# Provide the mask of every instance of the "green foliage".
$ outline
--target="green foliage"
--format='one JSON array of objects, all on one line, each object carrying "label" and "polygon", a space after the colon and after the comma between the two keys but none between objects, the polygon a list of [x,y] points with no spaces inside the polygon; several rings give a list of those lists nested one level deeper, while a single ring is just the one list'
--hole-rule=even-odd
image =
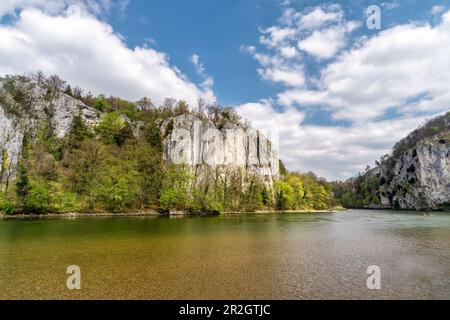
[{"label": "green foliage", "polygon": [[274,183],[274,187],[276,198],[276,209],[281,210],[293,209],[295,201],[294,194],[295,192],[291,185],[290,185],[286,182],[281,181],[277,181]]},{"label": "green foliage", "polygon": [[0,212],[4,212],[5,214],[10,215],[15,213],[17,209],[16,208],[14,201],[11,200],[5,192],[1,192],[0,190]]},{"label": "green foliage", "polygon": [[62,212],[66,212],[71,211],[75,209],[77,204],[77,198],[76,194],[65,189],[63,184],[60,182],[51,182],[50,185],[50,203],[52,211]]},{"label": "green foliage", "polygon": [[131,102],[121,99],[117,97],[111,97],[107,99],[108,111],[110,110],[119,112],[119,113],[124,115],[127,117],[132,121],[136,121],[139,117],[139,112],[138,112],[136,103]]},{"label": "green foliage", "polygon": [[17,169],[16,192],[19,199],[23,201],[23,200],[28,194],[30,190],[30,184],[28,175],[28,171],[24,163],[23,162],[19,162],[17,168]]},{"label": "green foliage", "polygon": [[149,123],[148,123],[145,128],[145,138],[149,145],[159,151],[162,151],[163,147],[162,139],[161,134],[161,130],[159,126],[154,122],[153,121]]},{"label": "green foliage", "polygon": [[170,165],[167,170],[165,178],[163,182],[159,203],[160,207],[164,210],[168,210],[173,209],[181,210],[185,209],[189,207],[189,191],[191,183],[193,178],[188,172],[186,167],[178,165]]},{"label": "green foliage", "polygon": [[280,160],[279,161],[279,170],[281,175],[284,176],[287,174],[288,174],[288,172],[286,168],[284,163]]},{"label": "green foliage", "polygon": [[121,116],[119,112],[111,112],[104,115],[101,122],[96,129],[100,136],[103,143],[108,144],[116,144],[121,147],[127,139],[131,139],[133,136],[133,132],[130,124]]},{"label": "green foliage", "polygon": [[72,126],[66,139],[67,148],[70,149],[78,149],[83,142],[88,138],[89,138],[93,137],[83,118],[80,113],[74,117],[72,122]]},{"label": "green foliage", "polygon": [[0,148],[0,159],[1,163],[0,168],[0,184],[4,182],[6,173],[9,167],[10,163],[10,161],[8,153],[6,149],[2,148]]},{"label": "green foliage", "polygon": [[30,78],[25,76],[7,76],[2,82],[2,86],[0,90],[0,104],[7,114],[20,118],[28,114],[35,103],[36,99],[34,92],[37,84]]},{"label": "green foliage", "polygon": [[133,206],[135,202],[139,184],[135,182],[139,179],[139,173],[134,170],[123,171],[123,167],[119,165],[115,165],[111,166],[106,166],[105,170],[99,180],[99,184],[93,188],[96,200],[104,204],[107,209],[116,212],[121,212]]},{"label": "green foliage", "polygon": [[31,187],[27,194],[24,198],[24,207],[27,212],[35,213],[39,214],[47,212],[50,206],[50,192],[48,184],[44,181],[38,181]]},{"label": "green foliage", "polygon": [[[161,125],[173,116],[190,113],[190,106],[184,101],[166,99],[160,108],[156,108],[148,98],[144,98],[135,103],[115,97],[85,95],[80,88],[73,88],[56,76],[46,77],[39,73],[30,77],[14,77],[6,79],[0,93],[0,101],[6,112],[29,117],[28,113],[36,103],[35,88],[40,87],[44,97],[37,99],[47,111],[45,119],[38,119],[41,126],[37,131],[32,128],[24,134],[20,160],[17,169],[15,182],[7,192],[0,194],[0,210],[9,213],[23,212],[32,213],[81,211],[98,212],[112,212],[135,211],[150,209],[181,210],[196,213],[213,213],[221,211],[255,211],[259,210],[324,209],[329,208],[331,195],[328,184],[315,176],[290,173],[280,160],[281,181],[276,181],[273,187],[250,174],[246,170],[220,167],[207,169],[203,167],[201,176],[195,176],[195,169],[163,162],[163,139],[172,133],[174,120],[166,122],[165,132],[161,132]],[[57,139],[51,120],[54,99],[62,92],[76,98],[97,109],[102,117],[99,125],[92,131],[86,124],[81,113],[74,117],[69,134],[64,139]],[[235,110],[217,105],[206,106],[200,101],[194,114],[204,120],[211,121],[220,129],[230,124],[247,127]],[[7,171],[10,161],[6,151],[1,149],[1,177]]]},{"label": "green foliage", "polygon": [[276,208],[279,210],[313,209],[318,210],[326,210],[332,208],[332,198],[330,185],[324,180],[317,177],[311,173],[306,174],[290,173],[285,176],[283,181],[278,181],[274,183]]},{"label": "green foliage", "polygon": [[94,101],[93,105],[92,106],[101,112],[104,112],[111,109],[106,98],[104,95],[99,95]]},{"label": "green foliage", "polygon": [[379,175],[365,176],[361,175],[355,179],[345,182],[333,183],[333,192],[338,202],[346,208],[362,208],[367,206],[380,204],[380,195],[382,184],[382,180]]},{"label": "green foliage", "polygon": [[265,189],[264,185],[255,179],[252,179],[249,186],[244,194],[244,209],[247,211],[254,211],[265,208],[264,207],[264,197]]},{"label": "green foliage", "polygon": [[70,85],[67,85],[67,86],[64,91],[64,93],[72,97],[74,97],[74,95],[72,89]]}]

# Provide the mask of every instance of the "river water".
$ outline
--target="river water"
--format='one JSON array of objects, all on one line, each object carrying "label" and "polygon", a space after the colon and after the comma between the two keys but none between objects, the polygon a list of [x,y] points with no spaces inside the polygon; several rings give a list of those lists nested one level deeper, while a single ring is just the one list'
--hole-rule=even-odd
[{"label": "river water", "polygon": [[[241,215],[200,218],[97,218],[20,220],[0,220],[0,299],[257,299],[450,299],[450,214],[438,213],[428,215],[412,212],[352,210],[338,213]],[[81,271],[81,290],[69,290],[66,286],[66,267],[77,264]],[[373,264],[381,268],[381,290],[367,289],[367,268]]]}]

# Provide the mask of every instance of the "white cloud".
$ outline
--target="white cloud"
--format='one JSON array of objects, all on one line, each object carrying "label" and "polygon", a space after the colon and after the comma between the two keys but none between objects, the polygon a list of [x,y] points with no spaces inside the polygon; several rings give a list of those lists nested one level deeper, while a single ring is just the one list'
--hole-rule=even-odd
[{"label": "white cloud", "polygon": [[340,55],[337,60],[324,68],[318,81],[319,90],[291,89],[279,94],[279,102],[285,105],[291,105],[296,103],[301,105],[318,104],[325,104],[330,107],[336,119],[348,119],[352,121],[365,121],[382,116],[389,110],[393,108],[402,114],[419,112],[436,113],[450,108],[450,96],[448,92],[448,85],[450,81],[450,18],[449,11],[443,17],[441,23],[434,27],[428,24],[419,25],[414,23],[396,26],[381,32],[376,36],[362,41],[360,45]]},{"label": "white cloud", "polygon": [[[439,17],[437,25],[412,22],[383,30],[375,35],[356,38],[349,45],[350,33],[359,25],[355,22],[346,20],[338,5],[329,5],[298,12],[292,9],[286,9],[277,26],[265,29],[263,49],[254,49],[250,52],[260,65],[258,72],[263,79],[281,83],[286,87],[277,97],[276,103],[285,109],[279,111],[270,100],[238,107],[239,112],[260,129],[270,130],[275,127],[280,129],[280,155],[290,169],[304,171],[311,170],[330,179],[345,179],[355,175],[390,150],[395,143],[425,121],[425,115],[434,115],[450,109],[450,92],[448,88],[450,79],[450,12],[443,14],[444,9],[440,6],[433,9],[431,14]],[[304,123],[305,114],[314,114],[318,109],[327,111],[334,120],[345,120],[346,125],[313,125]],[[306,73],[301,61],[306,54],[314,57],[319,71],[312,76]],[[299,66],[300,81],[293,81],[290,76],[298,72],[276,73],[275,70],[294,71],[293,66]],[[295,47],[298,43],[297,54],[283,54],[283,48]],[[397,6],[397,1],[382,4],[385,9],[393,9]]]},{"label": "white cloud", "polygon": [[276,110],[268,100],[257,103],[250,103],[237,107],[239,114],[248,119],[254,127],[265,132],[272,133],[277,132],[279,139],[274,140],[279,147],[280,156],[290,170],[298,170],[303,172],[312,171],[329,179],[339,179],[344,180],[364,170],[367,164],[372,164],[383,155],[389,152],[391,147],[399,140],[426,120],[424,117],[404,117],[393,120],[389,120],[353,125],[349,127],[339,126],[330,126],[308,125],[302,124],[306,114],[292,107],[288,107],[283,110]]},{"label": "white cloud", "polygon": [[283,138],[287,136],[292,132],[298,131],[299,125],[304,120],[305,116],[303,112],[301,112],[295,108],[286,108],[279,112],[274,109],[270,100],[264,100],[263,101],[254,103],[249,103],[236,107],[237,112],[244,118],[250,121],[253,128],[260,130],[272,141],[275,149],[281,151],[284,155],[283,151],[285,150],[283,142]]},{"label": "white cloud", "polygon": [[302,87],[305,83],[305,78],[303,74],[303,67],[300,65],[296,66],[290,66],[288,69],[283,66],[277,66],[263,69],[265,68],[258,69],[258,72],[263,79],[265,80],[282,83],[287,86]]},{"label": "white cloud", "polygon": [[345,25],[340,25],[332,27],[322,30],[314,31],[311,36],[298,42],[298,47],[306,52],[311,55],[319,59],[328,59],[336,55],[339,50],[345,47],[347,35],[355,29],[359,25],[354,22],[349,22]]},{"label": "white cloud", "polygon": [[353,21],[345,21],[341,6],[333,4],[318,6],[301,11],[297,11],[291,8],[286,8],[278,20],[278,24],[267,28],[260,28],[260,36],[259,43],[264,48],[258,49],[254,46],[241,46],[241,50],[253,56],[261,66],[257,71],[263,80],[278,82],[287,86],[300,88],[305,86],[305,69],[301,61],[304,57],[303,52],[320,60],[332,58],[342,49],[346,46],[348,35],[360,24]]},{"label": "white cloud", "polygon": [[206,73],[205,68],[203,64],[200,60],[200,56],[196,54],[192,54],[191,58],[191,62],[192,62],[196,69],[196,71],[204,80],[202,84],[202,87],[206,90],[211,90],[212,92],[212,86],[214,85],[214,81],[212,77],[207,74]]},{"label": "white cloud", "polygon": [[438,15],[444,12],[445,11],[445,7],[441,5],[436,5],[432,7],[431,12],[432,15]]},{"label": "white cloud", "polygon": [[381,6],[387,10],[392,10],[399,7],[401,5],[396,1],[392,1],[394,2],[385,2],[381,3]]},{"label": "white cloud", "polygon": [[78,7],[72,6],[66,11],[65,9],[57,15],[50,15],[48,9],[44,12],[38,9],[23,9],[11,25],[0,24],[0,74],[22,73],[40,70],[48,74],[56,73],[69,82],[97,93],[116,95],[133,100],[147,95],[157,104],[161,103],[166,96],[184,100],[194,105],[199,97],[210,103],[215,100],[213,92],[209,88],[199,88],[177,69],[169,64],[168,57],[164,54],[146,46],[131,49],[126,46],[122,37],[114,32],[111,26]]},{"label": "white cloud", "polygon": [[316,29],[321,27],[328,22],[340,22],[343,18],[343,12],[339,5],[334,4],[332,5],[324,5],[318,6],[308,13],[300,14],[298,16],[299,20],[298,22],[299,26],[303,29]]},{"label": "white cloud", "polygon": [[297,56],[298,53],[296,48],[292,46],[286,46],[280,48],[280,52],[281,56],[282,56],[287,59],[291,59]]},{"label": "white cloud", "polygon": [[201,74],[205,71],[203,64],[200,62],[200,58],[199,55],[195,54],[192,54],[191,58],[191,62],[193,63],[196,68],[198,73]]},{"label": "white cloud", "polygon": [[70,6],[76,6],[85,11],[95,15],[101,15],[114,8],[121,12],[125,10],[129,3],[129,0],[120,0],[116,1],[106,0],[2,0],[0,3],[0,17],[7,15],[15,15],[23,9],[27,9],[34,8],[43,11],[48,14],[61,14]]},{"label": "white cloud", "polygon": [[261,31],[264,34],[260,38],[260,43],[269,46],[267,47],[275,48],[289,40],[291,40],[296,34],[297,30],[293,28],[286,28],[274,26]]}]

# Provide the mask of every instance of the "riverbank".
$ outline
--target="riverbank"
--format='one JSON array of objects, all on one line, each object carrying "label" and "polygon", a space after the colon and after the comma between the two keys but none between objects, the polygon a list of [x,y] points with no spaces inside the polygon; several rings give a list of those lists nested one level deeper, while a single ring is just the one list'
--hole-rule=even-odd
[{"label": "riverbank", "polygon": [[337,207],[331,210],[315,210],[311,209],[295,210],[285,210],[281,211],[267,210],[262,210],[251,212],[223,212],[215,214],[193,214],[189,212],[181,211],[173,211],[169,213],[161,213],[155,210],[143,211],[144,212],[113,213],[109,212],[101,213],[78,213],[74,212],[68,213],[58,213],[34,214],[24,214],[8,215],[0,212],[0,219],[34,219],[57,218],[88,218],[111,217],[178,217],[201,216],[228,215],[257,214],[294,214],[325,213],[346,211],[346,209]]}]

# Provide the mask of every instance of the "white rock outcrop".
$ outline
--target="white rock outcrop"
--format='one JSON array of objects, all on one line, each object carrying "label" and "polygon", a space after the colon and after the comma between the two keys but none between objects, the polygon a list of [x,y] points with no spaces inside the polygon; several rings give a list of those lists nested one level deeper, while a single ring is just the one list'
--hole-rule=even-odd
[{"label": "white rock outcrop", "polygon": [[237,126],[226,126],[221,130],[217,129],[211,121],[200,119],[190,114],[186,114],[165,121],[162,126],[162,130],[164,137],[164,154],[165,160],[178,164],[184,164],[196,169],[201,174],[202,169],[215,168],[228,168],[243,169],[260,177],[265,183],[270,184],[279,177],[279,159],[269,140],[259,132],[253,129],[247,129]]},{"label": "white rock outcrop", "polygon": [[[49,123],[54,129],[57,138],[62,138],[71,130],[73,119],[76,115],[81,115],[87,124],[93,126],[99,123],[100,120],[98,112],[94,109],[87,106],[80,101],[72,98],[70,96],[60,93],[51,104],[42,99],[43,93],[36,88],[34,103],[26,113],[21,115],[9,114],[0,103],[0,166],[3,170],[0,173],[0,184],[4,183],[14,177],[15,170],[21,154],[23,141],[25,134],[35,137],[44,123]],[[47,110],[51,110],[50,114]]]},{"label": "white rock outcrop", "polygon": [[450,142],[445,139],[440,139],[439,136],[432,139],[426,139],[420,142],[414,147],[408,150],[392,161],[382,164],[371,171],[366,176],[378,175],[382,181],[379,195],[381,204],[379,207],[387,208],[408,209],[447,209],[450,205]]}]

